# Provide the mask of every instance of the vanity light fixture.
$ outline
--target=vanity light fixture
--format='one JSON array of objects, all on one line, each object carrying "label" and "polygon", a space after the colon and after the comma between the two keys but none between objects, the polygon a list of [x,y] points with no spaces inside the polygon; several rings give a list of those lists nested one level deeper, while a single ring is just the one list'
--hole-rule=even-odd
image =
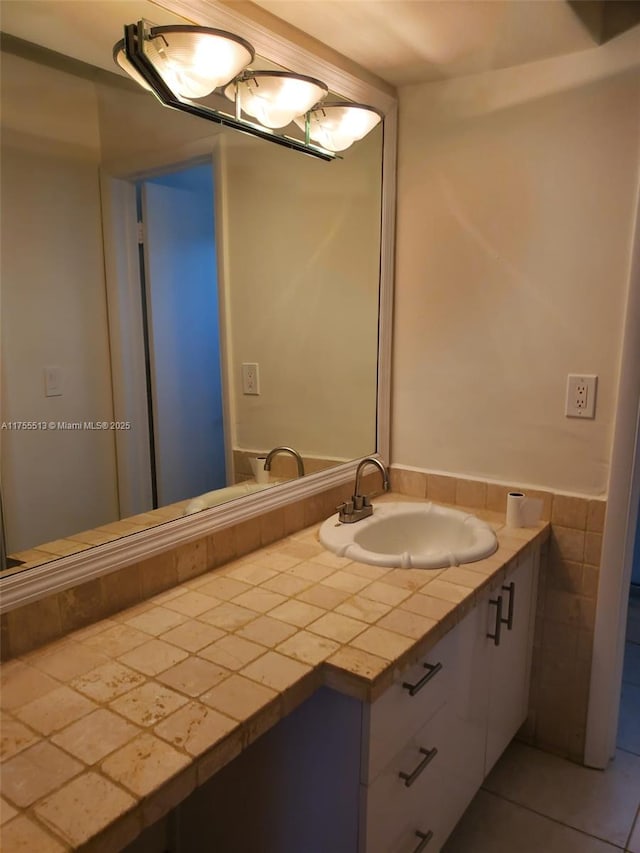
[{"label": "vanity light fixture", "polygon": [[365,136],[381,121],[382,113],[370,106],[348,102],[333,102],[318,105],[304,117],[294,119],[295,123],[304,130],[308,129],[309,138],[325,148],[335,152],[344,150]]},{"label": "vanity light fixture", "polygon": [[263,125],[270,128],[284,128],[297,117],[303,116],[327,95],[328,87],[316,78],[284,71],[247,71],[225,88],[225,95],[236,103],[236,107],[255,118]]},{"label": "vanity light fixture", "polygon": [[[143,87],[153,93],[164,105],[326,160],[336,159],[336,154],[367,134],[383,117],[378,110],[364,105],[339,102],[324,105],[321,100],[328,94],[328,87],[316,78],[285,71],[251,71],[246,69],[256,56],[253,47],[243,38],[222,30],[190,25],[156,26],[143,20],[124,26],[124,38],[113,47],[114,61]],[[228,99],[235,101],[235,116],[193,100],[205,97],[217,89],[223,90]],[[293,122],[304,131],[304,141],[277,131]],[[245,119],[242,112],[254,117],[256,122]]]},{"label": "vanity light fixture", "polygon": [[[149,26],[144,33],[142,47],[145,54],[169,88],[183,98],[204,98],[218,87],[228,83],[253,61],[255,54],[253,47],[244,39],[222,30],[195,26]],[[154,90],[127,55],[124,38],[114,46],[114,58],[117,64],[130,74],[146,88]]]}]

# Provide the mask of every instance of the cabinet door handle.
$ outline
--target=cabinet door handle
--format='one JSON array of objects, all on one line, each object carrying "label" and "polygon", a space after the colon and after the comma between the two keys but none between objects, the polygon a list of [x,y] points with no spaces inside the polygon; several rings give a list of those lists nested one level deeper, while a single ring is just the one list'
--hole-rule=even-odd
[{"label": "cabinet door handle", "polygon": [[413,852],[414,853],[420,853],[425,850],[425,849],[431,840],[433,836],[433,832],[429,831],[426,833],[416,830],[415,835],[420,839],[420,842]]},{"label": "cabinet door handle", "polygon": [[495,633],[487,633],[486,637],[493,639],[496,646],[500,645],[501,626],[503,621],[502,616],[503,595],[498,595],[497,599],[490,599],[490,604],[496,605],[496,610]]},{"label": "cabinet door handle", "polygon": [[442,663],[438,662],[437,664],[424,663],[423,666],[427,671],[425,675],[415,683],[403,682],[402,687],[407,690],[412,697],[417,693],[443,668]]},{"label": "cabinet door handle", "polygon": [[515,582],[512,581],[510,584],[501,586],[504,591],[509,593],[508,614],[506,619],[501,618],[501,622],[507,625],[508,630],[512,630],[513,626],[514,609],[515,591]]},{"label": "cabinet door handle", "polygon": [[427,766],[435,757],[438,751],[436,747],[429,750],[422,748],[419,749],[420,754],[425,756],[411,773],[407,773],[400,771],[398,775],[403,780],[406,787],[410,787],[422,773]]}]

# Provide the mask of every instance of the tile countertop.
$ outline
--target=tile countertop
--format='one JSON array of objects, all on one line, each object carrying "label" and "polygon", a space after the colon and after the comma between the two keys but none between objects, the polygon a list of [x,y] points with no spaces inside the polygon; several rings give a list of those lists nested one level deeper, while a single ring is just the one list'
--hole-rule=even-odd
[{"label": "tile countertop", "polygon": [[[56,853],[69,850],[118,851],[177,804],[323,684],[366,701],[373,701],[389,686],[398,670],[413,664],[474,605],[478,592],[510,568],[525,548],[548,537],[549,524],[518,530],[504,529],[504,515],[481,510],[470,510],[496,528],[500,549],[484,561],[441,570],[382,569],[337,557],[320,546],[315,525],[1,666],[2,797],[0,801],[3,853]],[[394,494],[379,500],[417,500]]]}]

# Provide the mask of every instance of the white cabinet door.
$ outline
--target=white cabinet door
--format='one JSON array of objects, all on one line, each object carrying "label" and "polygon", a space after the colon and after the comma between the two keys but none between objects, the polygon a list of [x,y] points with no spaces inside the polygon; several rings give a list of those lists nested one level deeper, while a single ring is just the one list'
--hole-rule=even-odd
[{"label": "white cabinet door", "polygon": [[537,589],[538,554],[537,550],[521,560],[515,570],[509,573],[504,582],[490,593],[483,605],[486,614],[487,634],[498,634],[497,642],[488,638],[490,665],[487,670],[488,678],[488,719],[485,762],[485,775],[489,772],[526,718],[528,702],[530,672],[531,638],[535,609],[535,596]]}]

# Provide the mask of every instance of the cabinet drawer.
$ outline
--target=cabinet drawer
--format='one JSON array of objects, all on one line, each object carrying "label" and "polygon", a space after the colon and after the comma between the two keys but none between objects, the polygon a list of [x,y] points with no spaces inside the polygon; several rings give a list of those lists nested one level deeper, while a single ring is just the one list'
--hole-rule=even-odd
[{"label": "cabinet drawer", "polygon": [[[438,644],[425,655],[421,662],[413,666],[400,675],[392,686],[375,702],[369,707],[369,754],[363,770],[362,782],[371,783],[385,766],[413,734],[417,732],[446,701],[455,679],[455,670],[461,639],[460,625],[453,628]],[[414,685],[413,689],[402,685]]]},{"label": "cabinet drawer", "polygon": [[[413,853],[423,840],[415,832],[433,833],[431,841],[422,846],[426,853],[439,850],[475,794],[481,783],[484,754],[484,739],[478,736],[478,728],[472,715],[452,702],[445,704],[387,765],[372,785],[363,789],[366,797],[366,844],[363,848],[364,853]],[[435,747],[438,751],[421,772],[417,772],[420,764],[427,756],[419,750],[428,752]],[[400,773],[409,774],[415,772],[415,780],[408,788]]]},{"label": "cabinet drawer", "polygon": [[[405,745],[391,760],[379,775],[373,784],[367,788],[366,853],[395,853],[399,840],[409,831],[420,829],[421,822],[433,820],[428,805],[434,791],[438,786],[447,770],[450,749],[448,744],[449,732],[448,708],[445,704]],[[419,839],[414,835],[415,842],[414,847],[418,845]]]},{"label": "cabinet drawer", "polygon": [[[432,830],[423,830],[405,827],[396,840],[395,840],[393,848],[386,848],[383,853],[438,853],[439,849],[436,839]],[[382,848],[380,848],[378,853],[382,853]]]}]

